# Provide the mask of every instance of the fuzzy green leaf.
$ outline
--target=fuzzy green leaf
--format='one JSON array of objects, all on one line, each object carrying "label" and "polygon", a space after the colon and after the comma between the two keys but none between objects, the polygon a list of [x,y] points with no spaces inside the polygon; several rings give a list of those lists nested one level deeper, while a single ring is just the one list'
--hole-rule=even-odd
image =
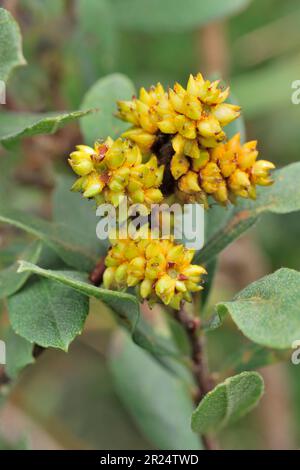
[{"label": "fuzzy green leaf", "polygon": [[270,275],[266,276],[259,280],[251,284],[235,296],[234,300],[230,302],[219,303],[216,307],[219,315],[224,317],[224,314],[229,313],[236,324],[243,334],[255,343],[272,348],[284,349],[291,348],[294,341],[300,338],[300,273],[294,270],[283,268]]},{"label": "fuzzy green leaf", "polygon": [[82,226],[78,226],[78,231],[68,226],[68,222],[66,219],[65,223],[51,223],[47,221],[15,209],[7,208],[0,206],[0,222],[6,223],[14,226],[31,234],[41,240],[58,254],[66,264],[80,270],[84,270],[88,271],[93,268],[98,258],[100,251],[100,242],[99,245],[99,252],[93,250],[89,243],[89,237],[82,236]]},{"label": "fuzzy green leaf", "polygon": [[284,214],[300,210],[300,162],[287,166],[274,172],[274,184],[269,187],[258,188],[256,201],[248,200],[239,201],[238,205],[226,210],[224,209],[227,215],[223,224],[212,237],[208,240],[203,249],[196,254],[195,261],[199,263],[206,263],[212,259],[226,247],[257,221],[258,217],[264,213],[269,212],[280,214]]},{"label": "fuzzy green leaf", "polygon": [[126,29],[152,33],[159,31],[165,32],[168,31],[184,31],[199,27],[216,20],[236,13],[248,5],[249,0],[227,0],[223,2],[216,0],[185,0],[184,6],[180,0],[113,0],[113,4],[115,8],[115,16],[121,27]]},{"label": "fuzzy green leaf", "polygon": [[39,114],[7,112],[0,113],[0,140],[5,146],[9,146],[16,141],[24,137],[34,136],[40,134],[52,134],[67,124],[92,113],[93,110],[89,109],[85,111],[62,112]]},{"label": "fuzzy green leaf", "polygon": [[[98,253],[98,257],[106,252],[108,248],[108,241],[98,239],[96,235],[96,228],[99,218],[96,214],[96,207],[95,202],[85,199],[79,193],[70,191],[70,189],[75,180],[72,175],[59,175],[56,179],[56,186],[54,191],[52,200],[53,206],[53,215],[54,223],[68,227],[76,237],[76,244],[85,246],[94,253]],[[94,265],[97,261],[97,258],[94,258]]]},{"label": "fuzzy green leaf", "polygon": [[112,69],[116,68],[116,48],[118,44],[117,27],[113,13],[112,5],[110,0],[77,0],[77,8],[78,26],[75,34],[78,40],[76,44],[79,50],[82,67],[89,65],[89,76],[99,77],[104,70],[108,74]]},{"label": "fuzzy green leaf", "polygon": [[136,297],[130,294],[96,287],[88,282],[88,278],[87,274],[83,273],[68,271],[56,271],[43,269],[30,263],[24,261],[20,263],[19,272],[29,271],[52,280],[56,281],[74,289],[79,292],[85,295],[94,297],[102,301],[111,308],[115,315],[118,322],[128,330],[132,335],[134,341],[142,347],[150,351],[154,354],[165,354],[175,356],[177,352],[163,338],[156,335],[148,323],[146,323],[140,315],[139,304]]},{"label": "fuzzy green leaf", "polygon": [[216,432],[225,426],[234,422],[246,414],[257,404],[263,393],[264,389],[263,381],[260,375],[255,372],[244,372],[240,374],[226,379],[223,383],[219,384],[210,392],[204,397],[192,415],[192,427],[193,431],[202,434],[210,432]]},{"label": "fuzzy green leaf", "polygon": [[[14,264],[0,271],[0,299],[7,297],[13,294],[19,290],[25,283],[29,276],[29,273],[17,273],[19,264],[17,259]],[[36,241],[31,244],[20,254],[19,254],[18,258],[34,263],[38,261],[41,252],[42,244],[38,241]]]},{"label": "fuzzy green leaf", "polygon": [[129,100],[135,92],[134,85],[126,76],[119,74],[112,74],[98,80],[90,89],[86,94],[81,105],[82,109],[96,108],[99,110],[95,114],[88,116],[85,120],[81,122],[81,128],[86,144],[93,145],[96,140],[100,138],[106,139],[109,136],[113,138],[117,137],[128,128],[128,124],[115,117],[117,110],[116,100]]},{"label": "fuzzy green leaf", "polygon": [[175,450],[182,449],[201,449],[200,443],[195,435],[189,431],[189,417],[193,409],[193,405],[188,387],[178,378],[171,374],[142,350],[136,347],[125,334],[119,334],[115,339],[110,359],[110,369],[112,373],[117,393],[138,426],[144,434],[157,449],[170,449]]},{"label": "fuzzy green leaf", "polygon": [[22,40],[20,30],[18,25],[10,13],[4,9],[0,7],[0,80],[7,81],[8,78],[13,69],[18,66],[25,65],[26,62],[23,56],[22,47]]},{"label": "fuzzy green leaf", "polygon": [[230,374],[253,370],[273,364],[280,361],[285,361],[289,359],[290,355],[290,351],[284,350],[272,349],[261,346],[254,343],[250,343],[248,344],[237,348],[228,358],[225,362],[222,367],[222,371],[229,371]]},{"label": "fuzzy green leaf", "polygon": [[34,363],[33,350],[33,344],[15,333],[12,328],[9,328],[5,339],[6,347],[6,363],[5,370],[7,375],[12,379],[16,378],[23,368],[30,364]]},{"label": "fuzzy green leaf", "polygon": [[48,279],[31,278],[24,288],[13,296],[8,299],[8,308],[11,325],[15,332],[30,342],[35,343],[45,348],[50,347],[58,348],[67,351],[70,343],[74,340],[76,336],[82,332],[89,308],[89,302],[87,297],[64,285],[60,284]]}]

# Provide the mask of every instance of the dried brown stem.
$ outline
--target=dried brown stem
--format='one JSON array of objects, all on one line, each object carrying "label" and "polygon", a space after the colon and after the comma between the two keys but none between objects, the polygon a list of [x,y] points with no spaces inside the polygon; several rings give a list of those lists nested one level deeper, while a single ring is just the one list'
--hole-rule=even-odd
[{"label": "dried brown stem", "polygon": [[[197,406],[202,399],[214,386],[214,382],[209,372],[208,366],[205,353],[205,339],[203,333],[200,332],[200,325],[201,323],[199,318],[189,315],[186,311],[183,304],[180,309],[175,315],[177,320],[182,326],[186,332],[191,348],[192,369],[197,388],[194,398],[195,405]],[[208,435],[203,435],[202,440],[204,445],[207,450],[218,450],[219,447],[215,439]]]},{"label": "dried brown stem", "polygon": [[103,275],[105,268],[104,257],[100,258],[92,272],[91,273],[90,272],[89,279],[93,285],[98,286],[102,283]]},{"label": "dried brown stem", "polygon": [[199,52],[199,67],[201,64],[201,69],[204,70],[207,75],[211,75],[219,71],[222,77],[227,77],[230,65],[226,25],[224,22],[214,22],[200,29],[197,34],[197,45]]}]

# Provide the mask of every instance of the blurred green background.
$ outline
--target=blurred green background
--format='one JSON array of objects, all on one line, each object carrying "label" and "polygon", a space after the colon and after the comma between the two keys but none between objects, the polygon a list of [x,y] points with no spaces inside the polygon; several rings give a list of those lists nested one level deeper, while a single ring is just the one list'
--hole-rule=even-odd
[{"label": "blurred green background", "polygon": [[[78,109],[87,90],[99,78],[113,72],[120,72],[129,76],[137,86],[149,86],[159,81],[168,86],[177,81],[185,84],[189,74],[200,71],[207,76],[218,74],[230,83],[233,95],[242,107],[245,120],[248,140],[257,139],[261,157],[275,162],[278,167],[298,160],[300,151],[300,105],[291,104],[292,82],[300,78],[300,5],[298,0],[229,0],[219,1],[139,0],[18,0],[0,1],[0,5],[11,11],[21,28],[27,65],[15,71],[8,84],[7,110],[40,112],[55,110]],[[129,406],[130,414],[115,391],[113,375],[107,361],[111,335],[116,329],[108,313],[98,303],[92,310],[86,333],[72,345],[69,356],[61,352],[47,351],[34,368],[28,368],[15,388],[10,401],[1,412],[0,429],[12,446],[39,448],[147,449],[158,446],[149,429],[145,433]],[[282,266],[300,269],[300,227],[298,213],[284,216],[267,215],[245,237],[226,250],[222,256],[211,299],[212,304],[227,298],[253,280]],[[50,197],[56,172],[67,172],[66,156],[80,137],[78,127],[72,125],[53,136],[30,138],[9,152],[0,152],[0,197],[10,197],[20,207],[49,218],[51,214]],[[250,417],[227,429],[220,437],[224,448],[296,448],[300,442],[300,367],[289,365],[289,358],[286,365],[278,364],[263,371],[266,383],[267,397]],[[228,321],[225,330],[210,334],[209,343],[210,359],[214,369],[221,370],[224,359],[247,343]],[[11,229],[1,228],[2,263],[11,260],[9,241],[17,236]],[[155,420],[155,413],[146,419]]]}]

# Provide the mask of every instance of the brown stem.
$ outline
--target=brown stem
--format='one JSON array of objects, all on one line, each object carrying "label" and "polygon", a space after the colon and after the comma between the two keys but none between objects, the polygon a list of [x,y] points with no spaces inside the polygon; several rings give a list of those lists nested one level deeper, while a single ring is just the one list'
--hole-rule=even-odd
[{"label": "brown stem", "polygon": [[229,60],[228,45],[226,25],[224,22],[214,22],[216,23],[211,23],[199,30],[197,34],[197,45],[199,52],[199,66],[201,65],[202,70],[204,69],[205,73],[209,75],[219,72],[221,76],[226,78],[229,70]]},{"label": "brown stem", "polygon": [[92,271],[89,276],[89,279],[93,285],[98,286],[102,283],[103,274],[105,270],[105,268],[104,257],[100,258],[95,267]]},{"label": "brown stem", "polygon": [[174,192],[175,181],[171,171],[171,167],[170,166],[172,157],[174,154],[174,152],[170,135],[167,135],[159,133],[153,146],[152,150],[156,155],[160,164],[160,165],[164,165],[164,172],[163,181],[161,187],[163,193],[166,197]]},{"label": "brown stem", "polygon": [[0,371],[0,390],[2,386],[7,385],[11,382],[10,378],[6,375],[5,370],[3,366],[1,366]]},{"label": "brown stem", "polygon": [[[201,323],[199,318],[189,315],[186,311],[182,303],[180,310],[176,312],[175,317],[185,330],[189,340],[191,348],[192,369],[197,388],[194,398],[194,402],[196,407],[202,399],[214,386],[214,382],[209,372],[208,366],[205,354],[205,339],[203,334],[199,332]],[[207,450],[218,450],[219,447],[215,439],[208,435],[203,435],[202,440],[204,445]]]}]

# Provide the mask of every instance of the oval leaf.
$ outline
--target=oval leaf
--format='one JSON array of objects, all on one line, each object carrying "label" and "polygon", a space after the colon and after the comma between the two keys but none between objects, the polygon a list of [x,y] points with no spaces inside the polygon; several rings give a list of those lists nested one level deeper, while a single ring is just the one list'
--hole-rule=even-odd
[{"label": "oval leaf", "polygon": [[205,434],[211,432],[215,432],[227,425],[234,422],[247,413],[257,404],[263,393],[264,389],[263,380],[259,374],[255,372],[245,372],[229,378],[222,383],[217,385],[214,389],[205,396],[192,415],[192,430],[201,434]]},{"label": "oval leaf", "polygon": [[14,226],[31,234],[41,240],[56,252],[67,265],[74,267],[80,270],[84,270],[89,271],[94,267],[100,253],[100,242],[99,245],[99,251],[93,251],[93,247],[89,245],[89,237],[82,236],[82,232],[78,226],[79,232],[69,227],[67,223],[52,223],[34,216],[12,208],[5,208],[0,206],[0,221]]},{"label": "oval leaf", "polygon": [[68,287],[48,279],[40,279],[32,278],[24,288],[16,294],[8,299],[8,308],[11,325],[15,332],[30,342],[34,342],[41,346],[58,348],[67,351],[70,343],[74,340],[76,336],[82,332],[89,308],[89,302],[87,297]]},{"label": "oval leaf", "polygon": [[[0,299],[7,297],[13,294],[19,290],[25,283],[29,276],[29,273],[16,273],[19,267],[19,263],[17,260],[14,264],[0,271]],[[42,244],[38,241],[36,241],[31,244],[19,255],[19,259],[22,259],[34,263],[38,261],[41,252]]]},{"label": "oval leaf", "polygon": [[[78,193],[72,192],[70,189],[74,182],[73,176],[69,175],[59,175],[56,179],[56,186],[54,191],[52,200],[53,206],[53,221],[61,226],[67,226],[69,230],[73,233],[73,239],[77,245],[83,245],[99,256],[105,253],[108,249],[108,241],[98,239],[96,233],[96,228],[99,218],[96,214],[96,207],[94,201],[87,200]],[[97,258],[94,258],[94,265],[97,261]]]},{"label": "oval leaf", "polygon": [[88,115],[94,110],[89,109],[85,111],[80,111],[40,114],[6,112],[0,113],[0,142],[7,146],[11,145],[14,142],[24,137],[34,136],[40,134],[52,134],[68,123]]},{"label": "oval leaf", "polygon": [[17,335],[10,327],[5,337],[6,349],[6,363],[5,370],[7,375],[12,379],[16,378],[23,368],[30,364],[35,362],[33,355],[33,349],[34,345],[22,337]]},{"label": "oval leaf", "polygon": [[182,31],[199,27],[208,23],[235,13],[249,4],[249,0],[226,0],[226,2],[221,2],[217,0],[185,0],[184,7],[181,0],[114,0],[113,4],[115,7],[115,17],[123,28],[136,30],[142,32],[146,31],[151,33],[158,31]]},{"label": "oval leaf", "polygon": [[117,110],[116,100],[126,100],[131,99],[135,92],[133,83],[125,76],[121,74],[112,74],[98,80],[85,95],[81,108],[86,109],[93,108],[97,108],[98,112],[92,115],[88,116],[85,120],[81,122],[81,128],[86,144],[93,145],[96,140],[100,138],[106,139],[109,136],[113,138],[117,137],[128,128],[128,123],[123,122],[114,116]]},{"label": "oval leaf", "polygon": [[283,268],[274,273],[263,278],[249,285],[243,290],[230,302],[220,303],[216,306],[218,314],[222,317],[225,313],[229,313],[238,327],[243,333],[247,337],[254,342],[271,348],[284,349],[291,348],[294,341],[300,339],[300,273],[294,270]]},{"label": "oval leaf", "polygon": [[0,80],[7,81],[12,70],[18,66],[25,65],[26,62],[23,56],[22,47],[22,40],[19,27],[15,20],[9,12],[2,8],[0,8],[0,76]]},{"label": "oval leaf", "polygon": [[163,354],[173,356],[177,355],[175,349],[161,336],[156,335],[153,329],[144,320],[140,315],[139,304],[136,297],[130,294],[96,287],[88,282],[88,276],[84,273],[69,271],[61,271],[47,270],[22,260],[20,264],[19,272],[29,271],[66,285],[85,295],[94,297],[102,301],[110,307],[115,314],[118,322],[130,332],[135,342],[140,346],[148,350],[155,355]]}]

